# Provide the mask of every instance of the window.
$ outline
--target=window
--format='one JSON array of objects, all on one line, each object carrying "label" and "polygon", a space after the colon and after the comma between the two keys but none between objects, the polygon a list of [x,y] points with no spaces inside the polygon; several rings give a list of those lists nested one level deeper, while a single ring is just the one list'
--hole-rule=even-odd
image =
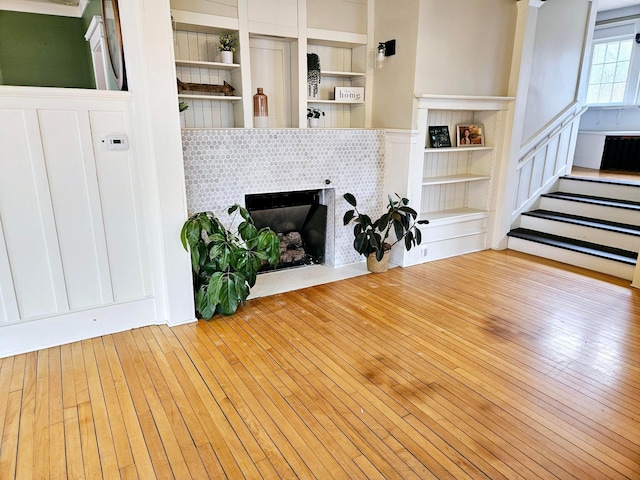
[{"label": "window", "polygon": [[627,88],[633,43],[633,39],[598,43],[594,45],[587,92],[587,104],[595,104],[624,103],[625,93]]}]

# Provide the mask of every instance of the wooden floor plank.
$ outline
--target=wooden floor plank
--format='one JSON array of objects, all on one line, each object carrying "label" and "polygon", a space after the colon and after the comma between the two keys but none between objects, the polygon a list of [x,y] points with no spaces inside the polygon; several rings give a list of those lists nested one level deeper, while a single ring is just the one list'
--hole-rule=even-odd
[{"label": "wooden floor plank", "polygon": [[539,479],[640,479],[640,292],[621,280],[515,252],[487,251],[248,301],[235,315],[176,327],[152,326],[0,360],[0,479],[45,478],[169,478],[238,478]]}]

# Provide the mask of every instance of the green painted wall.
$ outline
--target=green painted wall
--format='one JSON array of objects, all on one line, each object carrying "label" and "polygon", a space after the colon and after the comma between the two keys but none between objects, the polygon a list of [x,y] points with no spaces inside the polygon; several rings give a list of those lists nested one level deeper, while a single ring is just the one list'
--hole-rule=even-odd
[{"label": "green painted wall", "polygon": [[82,18],[74,18],[5,11],[0,11],[0,68],[2,84],[9,85],[84,88],[94,88],[91,56],[84,37],[86,29]]}]

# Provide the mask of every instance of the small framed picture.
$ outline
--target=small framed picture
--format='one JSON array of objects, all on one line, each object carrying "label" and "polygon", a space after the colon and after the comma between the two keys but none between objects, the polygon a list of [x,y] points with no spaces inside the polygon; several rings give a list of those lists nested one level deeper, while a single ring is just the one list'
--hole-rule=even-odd
[{"label": "small framed picture", "polygon": [[484,146],[483,126],[478,124],[466,124],[462,125],[457,125],[457,147],[470,147]]},{"label": "small framed picture", "polygon": [[448,126],[428,126],[429,133],[430,143],[431,148],[436,148],[451,147],[451,140]]}]

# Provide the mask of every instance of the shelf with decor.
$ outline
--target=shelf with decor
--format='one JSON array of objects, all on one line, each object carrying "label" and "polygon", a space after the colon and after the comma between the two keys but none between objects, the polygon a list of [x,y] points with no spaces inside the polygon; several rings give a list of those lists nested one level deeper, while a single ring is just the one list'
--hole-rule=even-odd
[{"label": "shelf with decor", "polygon": [[[180,114],[185,128],[227,128],[244,126],[241,63],[238,49],[232,53],[236,58],[229,63],[223,62],[218,45],[223,35],[230,35],[238,43],[238,20],[175,10],[171,12],[174,20],[174,49],[177,80],[180,85],[178,96],[179,100],[188,104],[189,108]],[[225,95],[201,90],[199,88],[225,88],[228,84],[234,91],[227,91]]]},{"label": "shelf with decor", "polygon": [[[420,219],[427,219],[430,223],[421,227],[424,241],[419,248],[403,254],[395,260],[404,265],[410,265],[488,248],[492,234],[496,199],[495,177],[500,165],[504,140],[507,111],[514,99],[510,97],[497,97],[438,95],[418,95],[416,116],[419,129],[416,134],[411,153],[405,165],[399,165],[391,173],[392,177],[403,176],[392,180],[394,184],[405,185]],[[435,130],[437,135],[449,133],[449,139],[443,138],[441,143],[452,146],[433,147],[429,127],[443,127]],[[463,140],[457,137],[468,129],[469,142],[478,144],[455,146]],[[436,136],[433,140],[442,140]]]},{"label": "shelf with decor", "polygon": [[178,98],[182,100],[205,100],[214,101],[229,102],[242,101],[243,97],[237,96],[213,95],[208,95],[186,94],[178,94]]},{"label": "shelf with decor", "polygon": [[337,105],[362,105],[366,102],[364,101],[351,101],[347,102],[343,101],[330,100],[308,99],[307,102],[309,104],[314,104]]},{"label": "shelf with decor", "polygon": [[181,67],[201,68],[205,68],[217,70],[233,70],[240,69],[240,64],[236,63],[226,64],[227,63],[217,62],[202,61],[186,60],[176,59],[175,62],[176,66]]},{"label": "shelf with decor", "polygon": [[[317,95],[312,95],[313,87],[307,86],[308,94],[306,101],[308,105],[319,104],[326,108],[326,116],[323,125],[335,128],[365,128],[369,125],[367,92],[369,88],[367,70],[367,47],[368,37],[365,35],[331,32],[309,29],[310,33],[307,44],[307,55],[318,55],[319,65],[319,76],[320,82],[317,86]],[[335,101],[335,88],[345,88],[349,89],[354,87],[361,89],[364,98],[350,101]]]}]

